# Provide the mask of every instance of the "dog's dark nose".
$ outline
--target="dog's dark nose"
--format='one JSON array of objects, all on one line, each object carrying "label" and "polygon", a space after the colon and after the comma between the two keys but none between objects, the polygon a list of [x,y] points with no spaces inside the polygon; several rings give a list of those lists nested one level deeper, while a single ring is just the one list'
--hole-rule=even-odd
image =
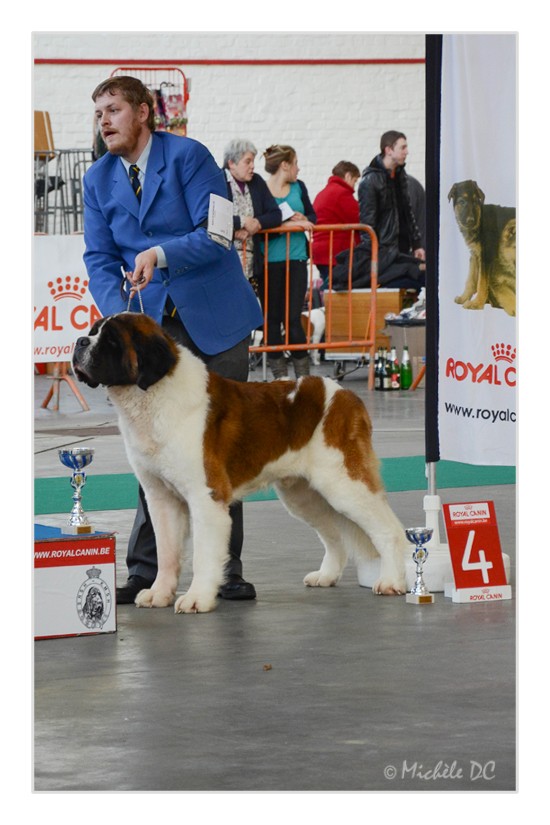
[{"label": "dog's dark nose", "polygon": [[90,342],[90,341],[89,337],[85,336],[86,337],[81,337],[77,339],[76,343],[76,347],[83,348],[89,346]]}]

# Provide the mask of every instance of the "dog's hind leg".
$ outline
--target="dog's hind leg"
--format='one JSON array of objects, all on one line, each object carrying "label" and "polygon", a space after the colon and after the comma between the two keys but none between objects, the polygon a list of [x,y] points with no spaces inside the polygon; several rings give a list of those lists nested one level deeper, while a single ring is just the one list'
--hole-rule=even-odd
[{"label": "dog's hind leg", "polygon": [[189,518],[187,504],[156,479],[155,485],[143,485],[156,540],[158,567],[157,576],[151,588],[140,591],[135,601],[137,607],[166,607],[174,603],[180,572],[185,541],[189,532]]},{"label": "dog's hind leg", "polygon": [[[331,482],[324,484],[320,491],[334,509],[360,528],[370,539],[381,560],[380,576],[372,588],[375,593],[387,595],[403,594],[406,590],[405,565],[405,555],[408,548],[404,529],[390,507],[384,490],[373,492],[364,482],[351,479],[344,473],[333,478]],[[356,543],[355,552],[368,558],[372,549],[370,545],[364,544],[365,552],[361,551],[361,543]]]},{"label": "dog's hind leg", "polygon": [[191,516],[193,539],[193,578],[188,591],[175,602],[175,613],[199,613],[212,611],[216,608],[219,588],[224,580],[224,568],[227,560],[231,528],[231,519],[228,506],[224,502],[214,500],[207,489],[203,494],[189,501]]},{"label": "dog's hind leg", "polygon": [[301,478],[287,478],[274,485],[280,499],[288,511],[294,516],[310,525],[317,533],[325,549],[325,553],[320,569],[309,574],[304,579],[304,585],[326,587],[336,585],[341,576],[347,561],[350,548],[347,545],[346,540],[350,526],[348,520],[332,508],[320,493],[312,489],[307,481]]}]

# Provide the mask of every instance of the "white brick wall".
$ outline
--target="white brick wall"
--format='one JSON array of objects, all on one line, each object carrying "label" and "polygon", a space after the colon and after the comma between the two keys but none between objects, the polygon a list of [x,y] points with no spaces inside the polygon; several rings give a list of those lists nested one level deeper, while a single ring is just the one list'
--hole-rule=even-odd
[{"label": "white brick wall", "polygon": [[[33,34],[33,58],[113,60],[113,65],[35,65],[34,72],[33,107],[50,113],[57,148],[87,148],[91,146],[93,106],[90,95],[95,86],[126,60],[173,60],[191,80],[188,134],[206,144],[221,166],[224,144],[233,137],[246,137],[254,142],[260,153],[273,142],[288,143],[297,150],[301,176],[312,198],[324,185],[335,163],[345,158],[363,169],[377,152],[381,133],[391,128],[406,132],[411,150],[407,169],[424,183],[424,64],[328,65],[185,65],[186,59],[215,60],[424,58],[424,38],[423,34],[303,33],[169,32],[165,33],[79,32],[40,32]],[[260,155],[255,169],[266,177]]]}]

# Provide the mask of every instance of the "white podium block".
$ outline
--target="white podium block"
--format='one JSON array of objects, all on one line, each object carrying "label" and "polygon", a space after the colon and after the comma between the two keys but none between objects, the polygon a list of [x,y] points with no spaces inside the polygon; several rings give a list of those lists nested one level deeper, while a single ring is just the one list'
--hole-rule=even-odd
[{"label": "white podium block", "polygon": [[[448,545],[443,545],[438,549],[431,549],[427,544],[429,555],[423,569],[423,577],[429,591],[433,593],[442,592],[447,597],[451,598],[454,585],[454,578]],[[380,561],[378,558],[368,561],[359,560],[356,564],[359,586],[371,588],[380,576]],[[416,576],[416,566],[411,555],[406,560],[405,565],[407,590],[412,589]],[[510,582],[510,557],[506,554],[501,554],[506,572],[506,580]]]},{"label": "white podium block", "polygon": [[[431,593],[438,592],[444,592],[446,583],[453,580],[452,566],[448,549],[431,549],[428,543],[427,548],[429,555],[423,569],[423,576],[426,586]],[[380,558],[367,561],[360,560],[356,563],[358,582],[360,586],[372,588],[380,576]],[[408,591],[412,588],[416,579],[416,565],[412,558],[412,549],[405,561],[406,585]]]}]

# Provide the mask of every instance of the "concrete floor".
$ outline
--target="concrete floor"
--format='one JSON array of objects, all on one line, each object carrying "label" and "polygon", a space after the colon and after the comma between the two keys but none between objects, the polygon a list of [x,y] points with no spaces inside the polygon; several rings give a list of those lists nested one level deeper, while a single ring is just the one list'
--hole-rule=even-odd
[{"label": "concrete floor", "polygon": [[[515,486],[503,486],[438,490],[443,501],[494,500],[503,550],[510,558],[514,600],[497,603],[458,606],[439,593],[433,606],[414,607],[401,598],[379,598],[357,583],[355,568],[349,565],[338,588],[305,589],[302,576],[318,566],[322,551],[313,532],[287,515],[278,500],[245,504],[245,576],[257,586],[258,598],[253,602],[221,602],[214,613],[179,617],[170,610],[140,610],[132,606],[118,607],[116,634],[35,642],[34,758],[36,791],[508,791],[516,789],[516,715]],[[92,410],[84,413],[65,386],[58,413],[40,407],[52,379],[35,377],[35,477],[66,476],[56,454],[59,445],[91,445],[97,450],[90,473],[129,472],[114,413],[102,390],[84,391]],[[376,448],[381,458],[424,453],[424,393],[368,393],[365,368],[347,376],[344,384],[366,399],[374,423]],[[117,531],[117,579],[126,581],[124,557],[134,511],[120,510],[92,513],[96,529]],[[391,504],[405,526],[423,522],[423,491],[390,493]],[[38,516],[39,523],[60,526],[67,513]],[[331,375],[333,366],[325,363],[315,371]],[[180,586],[185,589],[190,572],[184,567]]]}]

